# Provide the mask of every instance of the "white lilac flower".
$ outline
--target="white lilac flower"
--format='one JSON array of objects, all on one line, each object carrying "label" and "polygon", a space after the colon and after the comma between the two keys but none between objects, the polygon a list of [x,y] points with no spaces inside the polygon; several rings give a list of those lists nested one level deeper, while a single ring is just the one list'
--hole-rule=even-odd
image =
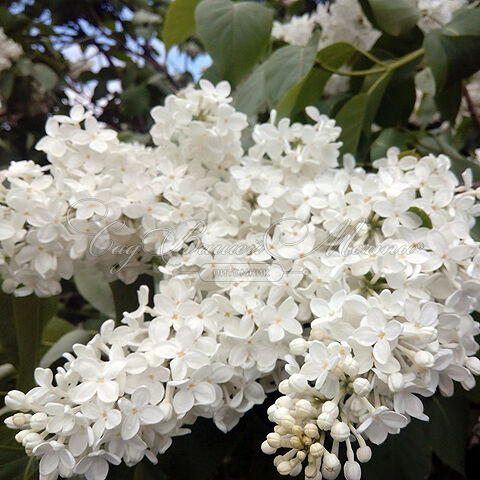
[{"label": "white lilac flower", "polygon": [[[126,261],[126,266],[106,274],[105,280],[133,281],[141,272],[154,273],[154,256],[162,260],[157,272],[164,275],[150,306],[146,286],[139,289],[139,308],[125,315],[118,327],[110,319],[87,345],[76,345],[56,373],[38,368],[34,376],[38,386],[25,394],[14,390],[6,396],[6,406],[19,412],[5,420],[29,455],[39,455],[42,480],[84,474],[95,480],[105,479],[110,463],[136,464],[146,457],[153,462],[198,416],[210,417],[223,432],[233,428],[245,412],[264,400],[272,379],[282,396],[267,411],[275,426],[261,449],[269,454],[287,448],[274,462],[280,473],[298,475],[304,466],[306,477],[336,478],[343,467],[346,478],[357,479],[371,452],[365,441],[379,443],[405,426],[412,417],[427,420],[421,398],[437,393],[452,395],[455,381],[470,390],[480,369],[476,360],[478,325],[471,314],[480,307],[480,246],[469,233],[480,210],[469,172],[460,186],[446,155],[417,157],[392,148],[373,164],[376,172],[366,172],[348,155],[338,167],[340,128],[312,107],[306,110],[312,121],[309,125],[278,120],[274,111],[268,123],[254,125],[248,150],[240,142],[247,119],[232,107],[228,83],[215,86],[202,81],[199,89],[189,87],[153,110],[153,148],[124,144],[80,108],[73,108],[70,117],[53,117],[48,124],[47,137],[38,144],[51,163],[46,167],[19,161],[2,173],[1,193],[5,201],[0,211],[1,272],[4,290],[19,295],[49,296],[60,292],[60,282],[87,265],[100,271]],[[281,272],[273,281],[253,281],[248,269],[260,263],[264,270]],[[119,256],[104,246],[141,244],[146,234],[145,250]],[[100,231],[93,254],[89,241]]]}]

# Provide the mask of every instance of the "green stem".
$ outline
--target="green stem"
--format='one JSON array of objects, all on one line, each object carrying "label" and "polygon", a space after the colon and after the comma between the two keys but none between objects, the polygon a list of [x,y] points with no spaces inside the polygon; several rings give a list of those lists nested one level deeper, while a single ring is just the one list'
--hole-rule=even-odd
[{"label": "green stem", "polygon": [[387,63],[386,63],[369,52],[363,50],[354,46],[355,50],[362,55],[375,63],[384,67],[388,67]]},{"label": "green stem", "polygon": [[329,66],[324,64],[317,60],[318,65],[323,69],[329,72],[340,75],[345,76],[353,77],[360,76],[364,76],[381,73],[385,72],[388,69],[385,67],[374,68],[365,70],[345,71],[338,70]]},{"label": "green stem", "polygon": [[391,72],[390,69],[387,69],[370,87],[367,92],[367,95],[371,95],[372,93],[383,80],[389,76]]},{"label": "green stem", "polygon": [[396,69],[411,62],[416,59],[424,55],[424,50],[425,49],[421,48],[419,49],[414,51],[406,55],[398,60],[394,62],[389,64],[388,68],[391,69]]},{"label": "green stem", "polygon": [[420,48],[391,63],[385,63],[380,61],[366,52],[360,52],[363,54],[367,54],[366,56],[372,60],[384,66],[381,67],[368,69],[364,70],[344,71],[333,68],[317,60],[317,64],[323,69],[332,73],[344,76],[354,77],[372,75],[374,74],[390,72],[403,66],[424,55],[424,49]]}]

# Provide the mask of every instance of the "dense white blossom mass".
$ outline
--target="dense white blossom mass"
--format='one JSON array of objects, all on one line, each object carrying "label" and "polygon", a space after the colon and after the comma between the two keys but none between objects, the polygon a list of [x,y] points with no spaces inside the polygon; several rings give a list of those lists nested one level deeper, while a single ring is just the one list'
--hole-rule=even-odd
[{"label": "dense white blossom mass", "polygon": [[[291,45],[305,46],[315,38],[316,32],[319,32],[318,51],[337,42],[345,42],[365,51],[369,51],[381,35],[381,31],[373,26],[365,14],[358,0],[335,0],[334,2],[319,3],[315,11],[298,16],[293,16],[286,22],[274,21],[271,35],[274,39],[283,41]],[[420,14],[417,25],[425,33],[441,27],[451,21],[455,12],[468,4],[467,0],[415,0]],[[349,89],[349,77],[334,74],[327,83],[323,92],[328,96],[343,93]],[[473,78],[470,82],[470,88],[478,98],[479,83],[478,78]],[[419,91],[419,96],[423,93]],[[480,101],[476,101],[477,106]]]},{"label": "dense white blossom mass", "polygon": [[[320,39],[318,48],[320,49],[337,42],[347,42],[365,50],[369,50],[382,33],[372,25],[363,11],[359,0],[337,0],[333,2],[319,3],[314,12],[292,17],[286,22],[275,21],[272,30],[272,35],[275,39],[282,40],[289,44],[303,46],[307,45],[316,29],[320,29]],[[417,25],[426,33],[447,23],[452,19],[454,12],[467,4],[467,0],[415,0],[421,16]]]},{"label": "dense white blossom mass", "polygon": [[[91,480],[105,480],[109,464],[135,465],[145,456],[153,462],[199,416],[211,418],[222,431],[227,431],[275,385],[283,395],[267,411],[275,427],[262,446],[282,475],[297,475],[304,467],[305,477],[335,479],[343,468],[346,480],[358,480],[372,452],[366,442],[380,443],[415,419],[427,420],[421,399],[437,393],[452,395],[455,381],[470,390],[480,369],[475,338],[480,329],[470,314],[479,309],[480,247],[469,233],[480,210],[470,172],[465,172],[461,183],[451,171],[448,156],[420,156],[392,148],[366,172],[347,154],[339,167],[340,129],[314,107],[307,107],[308,125],[277,119],[273,111],[270,122],[255,125],[246,150],[240,138],[248,133],[246,117],[232,108],[229,84],[200,81],[200,89],[188,88],[151,111],[155,122],[151,132],[156,148],[126,144],[77,106],[68,117],[52,117],[38,148],[46,153],[50,164],[44,168],[29,162],[14,163],[2,175],[1,245],[3,289],[20,294],[51,295],[59,291],[61,278],[68,278],[84,263],[117,266],[107,274],[128,281],[157,264],[164,277],[149,306],[147,287],[140,288],[138,310],[126,314],[118,327],[110,319],[87,345],[76,345],[56,374],[48,369],[36,369],[37,387],[26,393],[10,391],[5,404],[18,412],[5,421],[29,455],[40,457],[40,480],[83,474]],[[145,243],[144,251],[120,265],[111,245]],[[100,230],[100,252],[91,252],[92,240]]]}]

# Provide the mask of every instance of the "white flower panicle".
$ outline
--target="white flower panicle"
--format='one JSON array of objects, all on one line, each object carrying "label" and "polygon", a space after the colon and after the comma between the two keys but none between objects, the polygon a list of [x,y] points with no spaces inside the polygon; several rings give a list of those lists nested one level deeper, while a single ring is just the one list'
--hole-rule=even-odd
[{"label": "white flower panicle", "polygon": [[12,64],[23,52],[21,45],[20,45],[6,35],[3,28],[0,28],[0,71],[10,68]]},{"label": "white flower panicle", "polygon": [[381,33],[373,27],[363,12],[359,2],[355,0],[337,0],[326,4],[320,3],[314,12],[300,16],[293,16],[286,24],[275,20],[272,31],[272,37],[293,45],[304,46],[308,44],[316,28],[320,30],[319,50],[327,46],[340,41],[351,43],[367,50],[371,48]]},{"label": "white flower panicle", "polygon": [[[318,28],[320,32],[319,50],[336,42],[346,42],[368,51],[380,36],[381,32],[375,28],[366,17],[358,0],[335,0],[329,2],[319,3],[315,11],[298,16],[292,16],[288,22],[273,21],[272,37],[292,45],[304,46],[308,44],[314,32]],[[417,25],[426,33],[451,21],[453,13],[469,3],[465,0],[415,0],[421,16]]]},{"label": "white flower panicle", "polygon": [[225,81],[215,88],[207,82],[201,82],[204,90],[186,89],[179,97],[173,96],[167,98],[165,107],[157,107],[152,112],[157,122],[151,131],[158,148],[119,142],[116,132],[101,125],[80,106],[73,107],[69,116],[54,116],[47,121],[45,136],[36,147],[47,154],[50,165],[42,168],[30,161],[12,163],[9,169],[1,172],[0,249],[0,270],[4,291],[22,295],[52,296],[60,292],[60,279],[67,279],[90,263],[102,269],[108,279],[119,278],[127,283],[132,283],[141,272],[148,271],[153,253],[166,253],[164,237],[159,233],[174,221],[204,219],[216,203],[220,204],[228,192],[221,192],[208,188],[224,175],[228,167],[240,162],[242,152],[240,134],[247,124],[245,115],[230,107],[229,86]]},{"label": "white flower panicle", "polygon": [[[152,461],[199,416],[211,417],[219,428],[227,432],[250,407],[262,401],[273,383],[283,395],[268,411],[276,426],[261,448],[267,453],[277,453],[274,463],[281,474],[297,475],[304,467],[307,478],[336,478],[342,469],[347,480],[360,479],[362,464],[372,456],[366,442],[381,443],[407,425],[412,417],[427,420],[421,399],[437,393],[452,395],[455,381],[470,390],[480,369],[474,337],[480,330],[470,314],[479,308],[480,250],[470,231],[480,210],[470,171],[464,172],[462,184],[451,171],[447,156],[422,156],[392,148],[366,172],[347,154],[339,168],[340,129],[314,107],[307,107],[310,124],[293,123],[272,113],[270,122],[254,125],[247,151],[240,141],[247,119],[230,105],[229,84],[201,82],[201,89],[188,88],[152,111],[154,148],[126,145],[82,110],[74,109],[69,117],[53,117],[39,148],[47,152],[51,166],[15,163],[4,174],[4,205],[1,223],[4,285],[17,292],[49,292],[48,283],[70,276],[79,263],[106,264],[114,261],[114,255],[88,255],[88,241],[66,229],[63,218],[71,205],[79,228],[101,228],[111,219],[126,222],[131,236],[139,238],[177,223],[176,235],[148,236],[148,252],[123,274],[126,281],[152,266],[151,256],[161,256],[159,270],[164,276],[152,306],[147,306],[147,290],[139,290],[139,310],[126,314],[120,327],[108,321],[88,346],[77,345],[54,377],[50,370],[36,370],[37,387],[25,394],[16,391],[8,393],[7,406],[20,412],[7,419],[8,427],[20,429],[17,438],[30,454],[40,457],[41,480],[84,474],[95,480],[104,480],[110,463],[135,464],[145,456]],[[251,279],[252,266],[261,266],[262,282]],[[51,260],[38,260],[45,250]],[[102,200],[84,204],[83,198]],[[108,216],[98,205],[108,205]]]},{"label": "white flower panicle", "polygon": [[[358,0],[334,0],[318,4],[314,12],[292,17],[286,22],[274,21],[271,35],[274,39],[283,41],[291,45],[305,46],[313,39],[315,32],[319,31],[318,51],[337,42],[344,42],[354,45],[363,50],[369,51],[381,35],[381,32],[372,25],[364,13]],[[454,12],[468,4],[467,0],[415,0],[421,15],[417,25],[423,32],[427,33],[436,28],[440,28],[452,20]],[[349,89],[349,77],[333,74],[325,86],[324,93],[328,96],[343,93]]]},{"label": "white flower panicle", "polygon": [[[239,338],[228,328],[223,310],[225,298],[208,298],[200,302],[194,301],[195,287],[176,279],[160,284],[160,293],[154,296],[154,307],[148,307],[148,288],[143,286],[139,291],[139,308],[134,312],[126,313],[121,326],[115,327],[112,319],[104,323],[99,334],[86,345],[75,345],[73,354],[65,354],[67,362],[54,376],[51,370],[38,368],[34,374],[38,386],[26,393],[11,391],[6,398],[6,405],[20,412],[5,420],[8,427],[20,429],[15,439],[23,444],[28,454],[40,457],[40,479],[45,480],[55,479],[60,475],[66,479],[74,474],[85,474],[88,479],[105,479],[109,465],[123,461],[128,465],[134,465],[146,457],[155,463],[157,455],[169,448],[173,437],[189,432],[184,427],[200,416],[211,418],[221,430],[226,431],[234,426],[245,411],[264,400],[264,389],[257,380],[270,373],[275,366],[276,357],[267,366],[262,362],[260,338],[264,327],[253,328],[246,338],[253,340],[249,359],[240,360],[231,354],[229,346]],[[229,321],[241,323],[242,318],[232,316]],[[144,320],[147,313],[152,320]]]}]

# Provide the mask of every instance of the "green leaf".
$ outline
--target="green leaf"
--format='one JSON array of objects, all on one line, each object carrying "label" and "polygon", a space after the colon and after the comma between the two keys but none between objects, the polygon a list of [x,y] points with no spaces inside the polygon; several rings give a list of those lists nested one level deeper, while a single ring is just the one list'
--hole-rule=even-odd
[{"label": "green leaf", "polygon": [[[175,449],[170,449],[163,455],[159,456],[159,467],[166,473],[169,478],[204,480],[210,480],[215,477],[218,468],[224,460],[227,453],[233,447],[232,442],[227,441],[230,435],[220,432],[210,420],[199,418],[192,427],[192,433],[175,439],[177,444]],[[147,473],[144,478],[151,479],[159,478]],[[185,461],[185,452],[189,452],[189,461]],[[151,466],[145,464],[146,471],[153,470]]]},{"label": "green leaf", "polygon": [[14,437],[17,432],[9,429],[5,426],[1,424],[0,429],[0,480],[34,480],[38,478],[38,462],[36,458],[27,456],[23,447],[15,441]]},{"label": "green leaf", "polygon": [[34,63],[32,69],[32,76],[44,87],[48,90],[52,90],[56,85],[59,79],[57,75],[50,67],[43,63]]},{"label": "green leaf", "polygon": [[454,124],[460,107],[462,96],[462,83],[459,81],[448,85],[435,95],[435,103],[443,118]]},{"label": "green leaf", "polygon": [[434,228],[431,220],[428,214],[423,210],[417,207],[413,206],[408,209],[408,211],[413,213],[420,217],[422,224],[421,226],[430,229]]},{"label": "green leaf", "polygon": [[480,10],[467,9],[457,13],[451,22],[441,29],[436,29],[427,34],[424,41],[425,56],[432,70],[436,83],[437,91],[441,91],[446,86],[470,76],[480,69]]},{"label": "green leaf", "polygon": [[[286,93],[277,105],[277,109],[279,117],[292,117],[297,113],[305,109],[306,106],[315,104],[320,97],[328,80],[331,77],[332,73],[319,68],[313,68],[304,78]],[[354,47],[346,43],[336,43],[323,49],[318,53],[316,58],[326,65],[331,67],[337,69],[350,60],[356,51]]]},{"label": "green leaf", "polygon": [[12,69],[8,69],[0,72],[0,95],[7,101],[13,90],[15,78],[15,73]]},{"label": "green leaf", "polygon": [[363,129],[368,103],[368,97],[367,93],[360,93],[349,99],[340,110],[336,117],[336,122],[342,129],[340,139],[343,143],[341,150],[344,153],[355,153],[359,142],[361,133]]},{"label": "green leaf", "polygon": [[452,397],[447,398],[437,395],[433,397],[426,410],[427,415],[430,417],[429,428],[429,440],[433,450],[438,457],[447,465],[461,474],[465,475],[465,461],[467,442],[468,421],[469,409],[467,400],[462,396],[457,394]]},{"label": "green leaf", "polygon": [[61,318],[55,316],[51,318],[45,327],[42,334],[42,342],[51,343],[55,342],[64,335],[69,332],[75,329],[75,328],[72,324]]},{"label": "green leaf", "polygon": [[0,342],[6,355],[8,360],[14,365],[18,365],[18,348],[13,307],[12,299],[12,295],[5,294],[0,288],[0,328],[2,333],[0,336]]},{"label": "green leaf", "polygon": [[273,14],[268,8],[253,2],[232,2],[228,0],[204,0],[196,7],[195,14],[197,29],[207,51],[213,59],[216,69],[222,78],[228,81],[234,86],[247,75],[260,58],[269,42],[273,19]]},{"label": "green leaf", "polygon": [[362,87],[362,91],[367,93],[368,99],[368,107],[365,115],[364,130],[367,135],[370,135],[371,126],[384,99],[386,90],[392,78],[392,72],[386,72],[381,74],[367,76],[364,81]]},{"label": "green leaf", "polygon": [[391,35],[396,36],[406,33],[415,26],[421,15],[414,0],[367,0],[375,22],[381,30]]},{"label": "green leaf", "polygon": [[253,115],[267,105],[266,83],[265,72],[267,67],[265,62],[255,69],[248,79],[239,86],[236,92],[235,99],[235,105],[237,109],[248,115]]},{"label": "green leaf", "polygon": [[396,128],[387,128],[381,132],[372,144],[370,148],[370,157],[371,161],[384,157],[387,151],[390,147],[395,146],[403,150],[407,148],[406,140],[408,135],[404,132]]},{"label": "green leaf", "polygon": [[122,92],[120,96],[123,107],[127,114],[132,116],[143,115],[147,115],[150,108],[150,95],[148,89],[145,85],[135,85],[127,88]]},{"label": "green leaf", "polygon": [[316,41],[304,47],[296,46],[286,46],[277,50],[264,62],[252,74],[238,89],[236,99],[236,105],[238,109],[250,115],[258,111],[260,106],[265,103],[275,108],[290,89],[301,82],[311,70],[314,64],[316,56]]},{"label": "green leaf", "polygon": [[428,425],[414,418],[410,424],[395,435],[389,435],[386,441],[378,446],[372,446],[373,453],[371,461],[362,465],[362,478],[369,480],[379,479],[398,480],[418,480],[427,479],[431,470],[431,449],[428,434]]},{"label": "green leaf", "polygon": [[336,124],[343,128],[339,139],[343,142],[341,149],[342,153],[356,154],[362,131],[369,137],[372,123],[381,101],[385,90],[390,79],[390,72],[379,75],[371,75],[366,78],[362,87],[362,91],[348,100],[342,107],[336,116]]},{"label": "green leaf", "polygon": [[194,33],[196,28],[195,19],[195,9],[201,0],[176,0],[171,3],[166,13],[165,22],[163,29],[163,39],[167,53],[173,45],[181,44],[184,41]]},{"label": "green leaf", "polygon": [[314,63],[316,55],[316,42],[311,43],[305,47],[287,46],[276,51],[268,60],[268,67],[265,71],[266,89],[267,99],[270,105],[276,106],[287,92],[307,75],[310,71]]},{"label": "green leaf", "polygon": [[82,297],[89,302],[92,306],[105,315],[110,318],[115,318],[115,310],[114,299],[109,285],[100,271],[94,268],[87,268],[77,272],[74,276],[74,281],[77,288]]},{"label": "green leaf", "polygon": [[416,26],[404,34],[397,36],[389,35],[384,33],[375,43],[371,52],[380,57],[385,57],[379,52],[386,52],[394,57],[398,58],[406,55],[422,47],[424,35],[421,29],[417,26]]},{"label": "green leaf", "polygon": [[395,73],[383,96],[375,118],[375,123],[382,127],[390,127],[406,125],[415,105],[416,97],[415,85],[413,76],[408,78],[400,79],[396,82]]},{"label": "green leaf", "polygon": [[25,297],[12,297],[12,301],[18,350],[17,379],[17,388],[21,390],[27,390],[33,386],[33,373],[38,363],[40,354],[40,344],[42,332],[44,326],[55,312],[58,300],[54,297],[50,299],[46,298],[41,299],[33,295]]}]

